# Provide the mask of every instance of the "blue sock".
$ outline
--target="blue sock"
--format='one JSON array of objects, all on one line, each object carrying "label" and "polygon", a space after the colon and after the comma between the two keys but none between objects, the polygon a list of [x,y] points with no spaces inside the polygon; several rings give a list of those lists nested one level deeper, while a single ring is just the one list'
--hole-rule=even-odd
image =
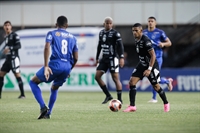
[{"label": "blue sock", "polygon": [[152,91],[152,95],[153,93],[152,99],[156,100],[157,93],[153,88]]},{"label": "blue sock", "polygon": [[40,109],[41,108],[45,107],[45,105],[44,101],[42,97],[42,93],[38,85],[34,82],[30,80],[29,84],[31,88],[32,92],[35,97],[35,98],[40,105]]},{"label": "blue sock", "polygon": [[49,110],[48,114],[51,114],[54,104],[57,98],[57,96],[58,90],[52,90],[51,88],[51,94],[49,100],[49,105],[48,106],[50,110]]},{"label": "blue sock", "polygon": [[163,77],[161,77],[161,81],[158,83],[163,84],[169,84],[169,80]]}]

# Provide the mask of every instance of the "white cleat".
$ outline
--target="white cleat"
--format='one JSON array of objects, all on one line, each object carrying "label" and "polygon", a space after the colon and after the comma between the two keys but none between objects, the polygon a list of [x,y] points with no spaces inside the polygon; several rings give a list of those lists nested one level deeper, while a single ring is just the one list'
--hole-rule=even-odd
[{"label": "white cleat", "polygon": [[152,99],[147,102],[149,103],[157,103],[158,101],[159,100]]}]

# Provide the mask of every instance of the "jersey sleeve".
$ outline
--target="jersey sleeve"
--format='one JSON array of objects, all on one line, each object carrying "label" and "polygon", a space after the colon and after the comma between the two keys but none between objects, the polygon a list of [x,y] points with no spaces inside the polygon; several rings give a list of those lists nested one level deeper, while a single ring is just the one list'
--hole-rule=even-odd
[{"label": "jersey sleeve", "polygon": [[167,38],[167,37],[164,31],[161,31],[161,38],[160,38],[163,43]]},{"label": "jersey sleeve", "polygon": [[74,36],[74,44],[75,44],[73,48],[73,52],[77,52],[78,51],[78,47],[77,40]]},{"label": "jersey sleeve", "polygon": [[122,40],[121,36],[119,32],[117,32],[115,33],[116,39],[116,41],[121,41]]},{"label": "jersey sleeve", "polygon": [[124,52],[124,48],[121,36],[119,32],[116,32],[116,41],[117,47],[117,51],[119,58],[124,58],[124,54],[123,56]]},{"label": "jersey sleeve", "polygon": [[149,51],[153,49],[152,44],[150,40],[146,40],[144,44],[148,52]]},{"label": "jersey sleeve", "polygon": [[46,38],[46,42],[51,43],[53,39],[53,36],[51,31],[47,33]]},{"label": "jersey sleeve", "polygon": [[19,35],[15,33],[14,36],[14,42],[13,46],[10,47],[11,50],[14,50],[22,48],[21,47],[20,39]]}]

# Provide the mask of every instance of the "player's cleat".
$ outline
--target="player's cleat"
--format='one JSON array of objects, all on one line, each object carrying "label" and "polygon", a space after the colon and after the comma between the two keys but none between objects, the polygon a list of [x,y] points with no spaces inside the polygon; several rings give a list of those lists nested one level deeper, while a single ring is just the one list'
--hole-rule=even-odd
[{"label": "player's cleat", "polygon": [[24,99],[26,97],[22,95],[21,95],[17,98],[20,99]]},{"label": "player's cleat", "polygon": [[135,112],[136,110],[136,106],[129,106],[124,110],[122,111],[124,112]]},{"label": "player's cleat", "polygon": [[113,99],[113,97],[111,96],[106,96],[105,100],[101,103],[104,104],[105,104],[109,101]]},{"label": "player's cleat", "polygon": [[147,102],[149,103],[155,103],[159,102],[155,99],[152,99]]},{"label": "player's cleat", "polygon": [[169,112],[170,110],[170,104],[168,103],[169,104],[164,104],[164,112]]},{"label": "player's cleat", "polygon": [[48,107],[44,106],[46,107],[44,107],[40,110],[40,114],[38,118],[39,119],[45,118],[44,117],[47,113],[49,111]]},{"label": "player's cleat", "polygon": [[50,119],[51,118],[50,114],[47,114],[42,118],[46,119]]},{"label": "player's cleat", "polygon": [[171,91],[172,91],[173,87],[172,83],[173,81],[173,79],[172,78],[168,78],[169,83],[167,84],[168,86],[168,90]]}]

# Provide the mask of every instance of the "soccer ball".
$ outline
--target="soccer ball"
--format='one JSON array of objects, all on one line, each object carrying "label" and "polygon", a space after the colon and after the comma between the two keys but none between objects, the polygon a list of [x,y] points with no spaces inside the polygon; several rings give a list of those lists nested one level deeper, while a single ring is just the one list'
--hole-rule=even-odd
[{"label": "soccer ball", "polygon": [[122,105],[120,101],[116,99],[114,99],[110,101],[109,104],[109,109],[114,112],[117,112],[121,109]]}]

